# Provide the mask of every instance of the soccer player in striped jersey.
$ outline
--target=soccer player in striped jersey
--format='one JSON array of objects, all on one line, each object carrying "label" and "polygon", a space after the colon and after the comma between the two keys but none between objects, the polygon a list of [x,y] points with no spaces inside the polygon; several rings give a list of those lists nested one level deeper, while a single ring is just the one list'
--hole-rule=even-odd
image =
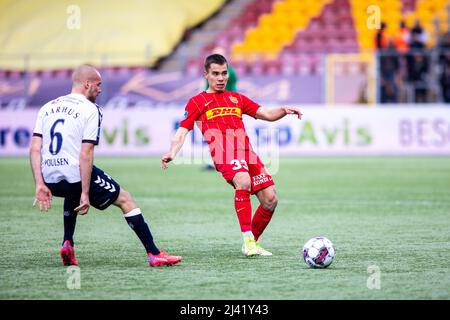
[{"label": "soccer player in striped jersey", "polygon": [[[185,141],[186,134],[197,124],[209,146],[210,151],[216,170],[220,172],[225,180],[235,188],[234,204],[243,237],[242,251],[246,257],[258,255],[269,256],[273,254],[261,246],[259,239],[272,217],[278,202],[273,180],[261,160],[252,148],[242,120],[244,113],[254,118],[269,121],[276,121],[289,114],[294,115],[301,119],[302,114],[299,109],[291,107],[283,107],[271,109],[264,108],[243,95],[235,92],[230,92],[225,90],[228,78],[227,61],[222,55],[214,54],[206,57],[204,74],[209,85],[208,89],[190,99],[185,109],[185,116],[171,142],[170,150],[162,156],[161,167],[166,170],[169,162],[173,160]],[[252,218],[252,209],[250,198],[252,194],[256,195],[260,203]]]},{"label": "soccer player in striped jersey", "polygon": [[103,211],[112,204],[120,208],[126,221],[139,238],[146,249],[148,264],[152,266],[173,265],[183,260],[180,256],[173,256],[159,249],[155,244],[149,228],[140,210],[129,193],[105,172],[93,165],[94,157],[94,146],[99,143],[102,114],[100,107],[95,104],[96,98],[101,92],[101,75],[95,68],[89,65],[82,65],[75,69],[72,76],[73,84],[71,93],[51,101],[44,105],[40,110],[38,114],[30,148],[30,160],[35,182],[36,194],[34,205],[39,204],[41,211],[47,211],[51,208],[52,196],[64,197],[64,237],[60,253],[63,265],[79,265],[75,255],[73,238],[78,214],[82,215],[87,214],[91,206]]}]

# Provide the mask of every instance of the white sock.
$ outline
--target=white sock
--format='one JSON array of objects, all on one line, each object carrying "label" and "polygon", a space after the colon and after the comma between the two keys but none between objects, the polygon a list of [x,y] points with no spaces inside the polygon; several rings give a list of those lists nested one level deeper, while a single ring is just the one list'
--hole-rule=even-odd
[{"label": "white sock", "polygon": [[252,232],[250,231],[245,231],[247,232],[242,232],[243,238],[245,238],[249,237],[254,238],[254,236]]},{"label": "white sock", "polygon": [[140,208],[136,208],[127,213],[123,215],[125,218],[135,216],[141,214],[141,212]]}]

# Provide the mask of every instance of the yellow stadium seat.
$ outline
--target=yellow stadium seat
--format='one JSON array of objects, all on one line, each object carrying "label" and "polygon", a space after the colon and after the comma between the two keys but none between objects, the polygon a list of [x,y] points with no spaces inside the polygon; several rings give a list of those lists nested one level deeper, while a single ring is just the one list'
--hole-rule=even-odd
[{"label": "yellow stadium seat", "polygon": [[237,43],[232,46],[232,51],[237,54],[241,54],[245,52],[246,46],[245,48],[245,44],[241,43]]},{"label": "yellow stadium seat", "polygon": [[448,17],[449,15],[447,10],[443,9],[441,9],[441,10],[437,12],[435,16],[441,21],[448,21]]},{"label": "yellow stadium seat", "polygon": [[436,10],[433,9],[429,7],[418,7],[416,11],[419,14],[429,15],[433,15]]},{"label": "yellow stadium seat", "polygon": [[372,37],[363,37],[360,41],[361,48],[362,47],[368,49],[372,48],[374,47],[374,43],[375,39]]},{"label": "yellow stadium seat", "polygon": [[367,4],[363,1],[354,1],[352,2],[351,3],[352,10],[354,13],[361,12],[365,12],[369,5]]},{"label": "yellow stadium seat", "polygon": [[258,51],[259,47],[260,49],[260,45],[261,41],[258,39],[256,40],[251,40],[246,42],[245,44],[245,48],[247,52],[251,52]]},{"label": "yellow stadium seat", "polygon": [[290,17],[291,17],[289,13],[285,14],[286,13],[279,13],[271,16],[272,26],[275,27],[281,25],[288,25],[292,22],[290,22]]},{"label": "yellow stadium seat", "polygon": [[[253,31],[247,33],[244,40],[244,43],[252,42],[247,47],[254,52],[262,52],[270,54],[277,54],[287,45],[293,41],[297,32],[305,28],[312,17],[318,16],[322,10],[325,4],[330,3],[335,0],[287,0],[274,3],[272,11],[261,17]],[[254,43],[259,41],[258,47],[255,47]]]},{"label": "yellow stadium seat", "polygon": [[400,12],[402,9],[403,5],[401,1],[402,0],[393,0],[395,1],[385,2],[381,5],[383,9],[387,10]]},{"label": "yellow stadium seat", "polygon": [[278,1],[273,4],[272,11],[274,13],[278,12],[282,12],[287,11],[289,7],[286,4],[286,3],[282,1]]},{"label": "yellow stadium seat", "polygon": [[447,23],[441,23],[439,27],[439,32],[441,33],[445,33],[449,31],[449,24]]},{"label": "yellow stadium seat", "polygon": [[294,34],[291,30],[286,28],[282,26],[278,27],[277,26],[276,31],[274,37],[279,44],[280,45],[284,45],[289,43],[293,40]]},{"label": "yellow stadium seat", "polygon": [[272,27],[274,23],[273,19],[270,15],[266,14],[265,14],[261,16],[260,17],[258,21],[258,27],[266,28],[267,27]]},{"label": "yellow stadium seat", "polygon": [[302,4],[302,2],[286,2],[286,7],[287,7],[289,12],[295,11],[300,12],[301,12],[304,7]]},{"label": "yellow stadium seat", "polygon": [[415,14],[414,13],[410,13],[410,14],[405,15],[404,20],[406,24],[406,25],[408,28],[412,28],[417,18]]}]

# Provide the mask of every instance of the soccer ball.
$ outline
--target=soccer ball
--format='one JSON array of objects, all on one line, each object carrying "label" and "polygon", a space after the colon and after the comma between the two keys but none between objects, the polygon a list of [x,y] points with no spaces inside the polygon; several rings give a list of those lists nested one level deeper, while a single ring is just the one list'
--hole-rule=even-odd
[{"label": "soccer ball", "polygon": [[319,237],[314,237],[307,241],[303,248],[303,257],[305,262],[309,267],[314,268],[326,268],[331,264],[334,259],[335,255],[335,251],[332,243],[328,238],[321,236],[317,236]]}]

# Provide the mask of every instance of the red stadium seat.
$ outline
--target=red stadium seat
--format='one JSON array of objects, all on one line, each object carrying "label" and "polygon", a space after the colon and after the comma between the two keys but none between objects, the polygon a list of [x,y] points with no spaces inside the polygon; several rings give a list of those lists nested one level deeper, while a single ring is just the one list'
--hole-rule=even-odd
[{"label": "red stadium seat", "polygon": [[203,69],[203,60],[201,59],[192,59],[188,61],[186,65],[186,74],[189,76],[197,76],[201,74]]},{"label": "red stadium seat", "polygon": [[41,78],[45,79],[49,79],[53,78],[53,72],[50,70],[42,70],[40,76]]},{"label": "red stadium seat", "polygon": [[134,67],[130,68],[132,70],[130,70],[132,74],[136,74],[144,72],[148,71],[147,70],[147,68],[145,67]]},{"label": "red stadium seat", "polygon": [[236,60],[232,62],[233,67],[238,77],[241,76],[245,76],[249,71],[249,67],[246,61],[240,60]]},{"label": "red stadium seat", "polygon": [[350,4],[349,0],[334,0],[333,5],[342,9],[348,10],[352,9],[350,8]]},{"label": "red stadium seat", "polygon": [[272,61],[266,61],[265,66],[265,73],[268,75],[276,75],[280,74],[281,70],[281,65],[280,61],[276,60]]},{"label": "red stadium seat", "polygon": [[65,69],[61,69],[63,70],[56,70],[54,74],[54,78],[61,79],[65,79],[70,78],[71,74],[71,70]]},{"label": "red stadium seat", "polygon": [[264,64],[261,60],[261,62],[258,62],[260,61],[252,63],[249,67],[249,72],[251,75],[258,76],[263,75],[265,72]]}]

